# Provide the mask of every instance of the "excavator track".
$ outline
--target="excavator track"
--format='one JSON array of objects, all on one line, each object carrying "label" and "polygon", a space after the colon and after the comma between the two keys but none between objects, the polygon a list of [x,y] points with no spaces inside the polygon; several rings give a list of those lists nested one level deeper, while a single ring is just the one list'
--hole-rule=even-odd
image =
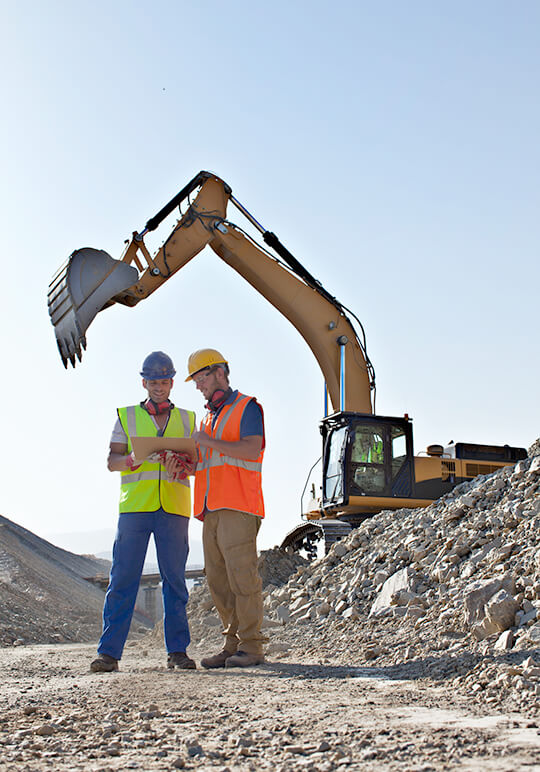
[{"label": "excavator track", "polygon": [[352,530],[351,525],[345,521],[328,519],[303,523],[298,526],[287,534],[280,546],[283,550],[294,552],[304,551],[309,560],[317,558],[317,550],[319,541],[324,540],[324,550],[326,555],[331,547],[336,541],[347,536]]}]

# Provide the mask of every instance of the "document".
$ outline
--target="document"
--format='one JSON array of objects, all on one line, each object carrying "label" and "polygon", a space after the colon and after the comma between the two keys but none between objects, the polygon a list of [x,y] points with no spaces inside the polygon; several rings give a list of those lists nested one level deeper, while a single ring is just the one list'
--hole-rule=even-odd
[{"label": "document", "polygon": [[131,440],[135,457],[137,461],[143,461],[152,453],[164,450],[170,450],[189,453],[192,460],[197,460],[197,454],[195,441],[190,438],[146,437],[132,437]]}]

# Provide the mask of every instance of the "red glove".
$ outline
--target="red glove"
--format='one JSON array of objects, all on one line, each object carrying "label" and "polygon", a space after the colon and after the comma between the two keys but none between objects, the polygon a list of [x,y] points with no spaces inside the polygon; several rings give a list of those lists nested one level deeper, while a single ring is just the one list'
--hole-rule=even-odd
[{"label": "red glove", "polygon": [[174,472],[172,476],[172,480],[184,480],[193,469],[191,458],[187,453],[166,450],[160,452],[160,461],[164,466],[166,462],[173,461],[179,469]]},{"label": "red glove", "polygon": [[134,455],[133,450],[131,453],[126,456],[126,461],[128,468],[132,471],[136,470],[137,469],[142,465],[140,464],[136,464],[135,456]]}]

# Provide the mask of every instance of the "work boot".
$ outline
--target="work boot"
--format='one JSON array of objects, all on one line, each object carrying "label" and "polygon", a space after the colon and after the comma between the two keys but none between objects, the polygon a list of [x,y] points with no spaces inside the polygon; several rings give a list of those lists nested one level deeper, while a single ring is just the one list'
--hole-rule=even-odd
[{"label": "work boot", "polygon": [[224,649],[217,654],[209,657],[203,658],[200,662],[201,666],[207,669],[224,668],[226,662],[234,653]]},{"label": "work boot", "polygon": [[238,650],[235,655],[231,656],[226,660],[225,665],[226,668],[233,667],[247,667],[261,664],[265,662],[264,656],[261,654],[252,654],[239,650]]},{"label": "work boot", "polygon": [[90,668],[91,672],[109,672],[118,671],[118,660],[106,654],[99,654],[97,658],[91,663]]},{"label": "work boot", "polygon": [[196,662],[187,656],[186,652],[169,652],[167,660],[167,667],[170,669],[174,669],[175,667],[179,669],[196,669]]}]

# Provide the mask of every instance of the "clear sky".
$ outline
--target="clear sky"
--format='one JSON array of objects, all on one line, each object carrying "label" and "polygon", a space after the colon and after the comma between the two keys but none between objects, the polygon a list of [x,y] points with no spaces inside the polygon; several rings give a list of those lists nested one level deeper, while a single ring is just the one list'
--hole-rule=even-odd
[{"label": "clear sky", "polygon": [[1,513],[40,535],[115,527],[119,477],[106,471],[105,460],[116,407],[143,399],[138,372],[146,354],[159,348],[173,356],[179,375],[172,395],[176,403],[203,413],[201,396],[183,380],[188,353],[204,346],[219,348],[230,361],[232,385],[258,397],[266,410],[267,442],[264,476],[267,517],[259,537],[262,549],[277,544],[299,519],[300,497],[309,470],[320,454],[319,422],[323,411],[323,379],[308,346],[281,315],[208,249],[133,311],[119,306],[100,313],[88,331],[88,350],[80,367],[64,371],[47,313],[46,292],[52,275],[74,249],[91,245],[119,258],[124,241],[201,169],[212,170],[230,184],[236,197],[345,305],[362,320],[377,376],[377,413],[413,416],[416,450],[452,440],[528,446],[540,435],[538,387],[540,110],[540,6],[535,0],[466,2],[277,0],[271,3],[114,0],[87,2],[21,0],[3,5],[0,49],[3,111],[0,132],[3,293],[2,301],[3,415]]}]

